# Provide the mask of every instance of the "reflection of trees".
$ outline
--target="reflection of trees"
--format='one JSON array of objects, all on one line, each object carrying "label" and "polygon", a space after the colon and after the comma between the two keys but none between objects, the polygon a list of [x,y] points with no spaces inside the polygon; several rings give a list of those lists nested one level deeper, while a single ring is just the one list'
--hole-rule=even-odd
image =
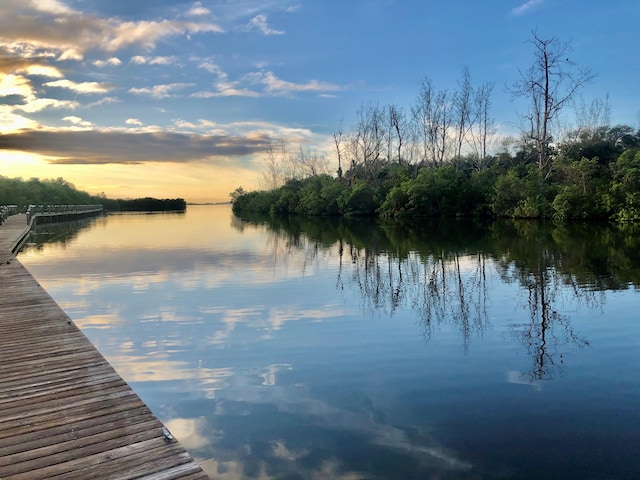
[{"label": "reflection of trees", "polygon": [[[488,326],[486,278],[486,257],[482,254],[470,255],[442,251],[425,254],[418,252],[411,252],[401,258],[388,252],[375,254],[365,249],[356,249],[350,248],[351,282],[358,287],[362,295],[363,307],[370,312],[383,310],[392,317],[399,307],[404,307],[418,311],[426,340],[431,338],[434,327],[446,323],[453,325],[459,330],[466,349],[473,334],[481,334]],[[343,277],[342,270],[344,263],[340,262],[339,278]]]},{"label": "reflection of trees", "polygon": [[77,237],[80,232],[89,228],[93,228],[97,225],[106,221],[105,217],[94,217],[73,221],[53,223],[48,223],[39,225],[29,233],[28,242],[24,245],[31,244],[36,244],[37,248],[41,248],[42,244],[46,243],[50,243],[65,245]]},{"label": "reflection of trees", "polygon": [[[515,222],[500,230],[500,238],[511,238],[507,252],[498,258],[496,264],[503,281],[518,283],[526,293],[525,308],[529,313],[528,321],[511,325],[513,335],[523,343],[532,360],[531,368],[526,374],[531,381],[551,378],[560,370],[569,346],[582,347],[589,345],[589,341],[574,330],[570,315],[561,312],[565,306],[576,308],[582,305],[592,308],[599,308],[605,301],[603,286],[617,284],[613,278],[605,282],[589,268],[576,268],[571,264],[574,260],[569,252],[583,251],[584,245],[579,235],[566,238],[566,244],[572,244],[573,248],[563,249],[552,240],[558,231],[533,222]],[[584,258],[588,266],[593,262]]]},{"label": "reflection of trees", "polygon": [[361,294],[363,308],[370,313],[383,311],[392,316],[402,307],[417,312],[426,340],[430,339],[438,326],[447,324],[459,331],[466,352],[474,335],[480,335],[490,327],[488,308],[490,287],[488,269],[496,269],[503,282],[518,283],[524,295],[522,299],[528,316],[527,321],[511,324],[513,334],[525,347],[533,363],[527,375],[532,381],[552,377],[561,368],[567,349],[589,345],[589,341],[576,331],[565,308],[599,308],[604,304],[606,290],[624,289],[638,282],[640,235],[607,225],[576,225],[560,227],[533,222],[497,222],[486,225],[465,221],[421,220],[420,224],[380,225],[370,220],[349,222],[345,219],[290,217],[263,217],[260,221],[273,233],[273,246],[285,244],[288,251],[304,251],[304,265],[338,255],[337,286],[354,285]]},{"label": "reflection of trees", "polygon": [[532,365],[528,374],[531,381],[549,378],[558,370],[563,362],[564,350],[569,345],[574,345],[580,347],[589,345],[589,341],[575,332],[572,326],[570,316],[559,312],[559,307],[564,293],[568,292],[572,294],[571,300],[574,304],[582,298],[590,299],[590,306],[598,303],[594,292],[580,290],[575,283],[567,284],[565,279],[551,266],[544,264],[544,251],[539,258],[540,262],[531,271],[521,270],[516,272],[522,285],[527,293],[527,306],[530,314],[527,322],[512,325],[514,335],[520,337],[532,359]]}]

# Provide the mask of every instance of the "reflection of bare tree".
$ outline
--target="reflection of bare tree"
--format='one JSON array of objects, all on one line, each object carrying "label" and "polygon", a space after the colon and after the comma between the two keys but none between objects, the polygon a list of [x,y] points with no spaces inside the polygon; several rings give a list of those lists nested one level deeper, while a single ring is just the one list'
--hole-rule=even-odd
[{"label": "reflection of bare tree", "polygon": [[531,268],[511,269],[512,275],[516,276],[527,293],[527,307],[529,311],[528,322],[511,325],[514,335],[522,340],[532,360],[531,368],[526,374],[531,382],[551,378],[561,369],[564,359],[568,345],[580,347],[589,346],[589,341],[576,333],[572,326],[570,316],[559,311],[567,296],[570,296],[571,304],[576,306],[583,298],[590,307],[598,303],[596,292],[581,289],[574,279],[560,274],[549,260],[551,255],[547,250],[539,254],[537,263]]},{"label": "reflection of bare tree", "polygon": [[[555,231],[563,241],[561,245],[538,224],[526,223],[507,226],[495,224],[496,229],[489,244],[479,231],[476,239],[440,224],[430,231],[441,235],[419,236],[398,226],[386,230],[367,224],[328,223],[315,220],[307,222],[288,220],[268,226],[268,245],[272,248],[274,265],[279,264],[305,272],[310,268],[337,262],[337,289],[343,289],[348,285],[359,291],[363,309],[370,314],[384,312],[391,317],[400,309],[416,312],[426,341],[431,339],[436,330],[445,325],[457,329],[466,352],[474,336],[480,336],[491,326],[488,312],[492,272],[497,272],[503,282],[520,284],[523,292],[524,311],[528,313],[526,320],[511,325],[512,333],[525,347],[532,360],[532,365],[525,375],[532,381],[553,377],[561,368],[569,348],[588,346],[590,342],[574,331],[571,321],[573,312],[564,308],[578,309],[582,306],[597,308],[604,303],[606,289],[613,285],[625,285],[600,264],[600,270],[591,269],[601,256],[589,255],[588,242],[572,242],[567,231]],[[475,245],[472,253],[467,253],[468,245]],[[289,264],[294,257],[297,264]]]},{"label": "reflection of bare tree", "polygon": [[[460,333],[466,350],[473,335],[482,333],[489,325],[487,310],[486,267],[486,257],[479,253],[473,256],[456,253],[448,254],[443,251],[427,255],[423,255],[413,252],[402,258],[395,256],[388,252],[376,254],[368,250],[350,248],[351,282],[358,287],[362,295],[363,307],[370,312],[383,310],[392,317],[398,308],[403,307],[416,310],[423,327],[425,339],[431,338],[434,327],[446,323],[456,326]],[[342,263],[338,278],[343,278]]]}]

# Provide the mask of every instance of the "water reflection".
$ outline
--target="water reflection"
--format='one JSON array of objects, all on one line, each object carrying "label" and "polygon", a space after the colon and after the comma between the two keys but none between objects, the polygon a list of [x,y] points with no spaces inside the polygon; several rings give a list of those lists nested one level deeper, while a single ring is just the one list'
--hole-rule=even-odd
[{"label": "water reflection", "polygon": [[473,338],[482,336],[491,325],[488,309],[493,300],[487,273],[488,267],[497,270],[503,282],[519,284],[520,300],[529,317],[524,321],[521,315],[510,325],[512,336],[520,341],[531,358],[531,368],[521,373],[532,382],[551,378],[560,373],[568,350],[590,346],[590,340],[575,330],[571,320],[582,308],[601,309],[606,299],[605,290],[628,289],[638,272],[629,267],[629,258],[637,258],[640,244],[629,225],[622,229],[607,225],[586,226],[582,225],[565,226],[523,221],[509,221],[486,224],[476,221],[423,220],[419,223],[391,226],[363,220],[260,217],[238,219],[234,217],[232,225],[241,231],[248,225],[265,225],[272,233],[270,241],[274,257],[288,256],[292,250],[304,251],[305,265],[336,254],[340,258],[336,282],[337,288],[355,287],[361,296],[363,308],[369,315],[381,310],[392,317],[399,307],[414,309],[422,325],[425,340],[429,341],[438,327],[447,324],[458,331],[466,353]]},{"label": "water reflection", "polygon": [[70,238],[63,252],[57,247],[27,250],[20,258],[212,477],[226,479],[265,478],[429,478],[452,479],[516,478],[633,478],[640,414],[637,409],[640,366],[637,347],[638,327],[630,312],[635,296],[640,238],[631,230],[589,226],[562,227],[530,223],[423,222],[392,226],[357,220],[232,217],[228,208],[193,207],[183,216],[110,217]]}]

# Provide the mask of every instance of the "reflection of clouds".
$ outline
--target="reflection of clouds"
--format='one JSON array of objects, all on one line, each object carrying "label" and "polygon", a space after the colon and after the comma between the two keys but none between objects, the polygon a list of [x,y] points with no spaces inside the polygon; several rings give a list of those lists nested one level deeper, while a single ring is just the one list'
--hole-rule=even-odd
[{"label": "reflection of clouds", "polygon": [[280,308],[273,308],[269,310],[269,317],[268,319],[270,330],[277,331],[281,329],[286,322],[298,320],[311,320],[320,321],[331,318],[342,318],[345,314],[344,310],[334,305],[327,305],[320,309],[300,309],[292,307],[284,309]]},{"label": "reflection of clouds", "polygon": [[[104,280],[94,277],[80,276],[82,277],[72,280],[71,280],[73,287],[73,294],[76,296],[82,296],[91,294],[93,292],[99,291],[104,283]],[[66,282],[62,277],[56,280],[56,276],[47,280],[47,287],[51,286],[51,288],[59,288],[70,283],[68,278]]]},{"label": "reflection of clouds", "polygon": [[233,368],[193,368],[189,363],[182,361],[171,361],[158,354],[150,357],[119,355],[109,356],[109,361],[123,378],[128,382],[182,381],[191,380],[198,380],[203,392],[213,392],[224,386],[226,380],[233,375]]},{"label": "reflection of clouds", "polygon": [[85,310],[89,305],[86,299],[72,298],[57,302],[62,309],[66,312],[73,310]]},{"label": "reflection of clouds", "polygon": [[96,329],[107,329],[112,327],[116,325],[120,325],[124,323],[124,321],[119,315],[115,314],[103,314],[99,315],[92,315],[82,318],[74,320],[75,324],[82,330],[91,328]]},{"label": "reflection of clouds", "polygon": [[208,445],[210,441],[203,432],[206,426],[206,420],[203,418],[175,418],[165,422],[165,425],[174,436],[174,437],[178,439],[181,445],[187,449],[196,449],[204,447]]},{"label": "reflection of clouds", "polygon": [[295,447],[292,449],[287,448],[285,441],[281,440],[270,442],[273,449],[273,455],[276,457],[291,461],[295,461],[309,453],[308,449],[295,449]]},{"label": "reflection of clouds", "polygon": [[542,390],[542,385],[538,382],[534,382],[531,378],[525,379],[521,371],[513,370],[509,370],[511,371],[507,371],[507,382],[513,384],[518,384],[530,386],[534,390],[538,391]]},{"label": "reflection of clouds", "polygon": [[[412,429],[411,435],[403,428],[385,423],[381,415],[365,402],[361,408],[353,410],[333,405],[319,399],[312,398],[308,387],[300,384],[277,384],[274,376],[273,381],[260,384],[247,377],[236,375],[227,380],[227,385],[216,393],[217,402],[238,402],[242,404],[251,411],[252,406],[268,404],[276,406],[278,412],[303,417],[306,424],[312,424],[324,429],[348,432],[370,440],[371,444],[386,447],[404,455],[409,455],[425,466],[444,471],[467,471],[472,468],[469,463],[461,459],[453,452],[442,446],[432,437],[426,433]],[[290,365],[271,365],[266,367],[261,377],[265,378],[265,373],[281,371],[285,368],[290,369]],[[228,413],[222,407],[217,413],[223,414]]]},{"label": "reflection of clouds", "polygon": [[266,367],[265,371],[260,375],[264,380],[262,385],[267,386],[272,386],[276,385],[276,381],[277,375],[280,371],[285,370],[291,370],[292,368],[290,364],[274,364]]},{"label": "reflection of clouds", "polygon": [[[267,473],[274,470],[266,461],[259,461],[258,467],[252,466],[250,474],[242,461],[234,460],[226,460],[204,459],[196,456],[195,459],[201,467],[211,478],[215,478],[221,480],[236,480],[249,478],[257,480],[274,480],[284,477],[278,472],[273,474]],[[345,468],[337,460],[332,459],[322,461],[316,470],[310,471],[300,464],[294,467],[300,472],[292,478],[303,478],[311,480],[361,480],[364,478],[362,474],[355,472],[347,472],[341,471]]]},{"label": "reflection of clouds", "polygon": [[237,324],[254,324],[250,319],[255,318],[259,318],[262,310],[258,307],[233,309],[231,308],[227,309],[223,307],[204,306],[199,308],[198,311],[205,315],[220,317],[223,328],[216,330],[214,333],[207,336],[207,343],[214,345],[218,345],[223,346],[226,342],[231,334],[235,329]]},{"label": "reflection of clouds", "polygon": [[239,325],[245,325],[258,331],[266,332],[262,339],[271,338],[271,333],[282,329],[287,322],[302,320],[318,322],[324,320],[334,318],[342,318],[345,314],[343,308],[336,305],[328,304],[320,308],[312,309],[300,309],[293,306],[271,308],[266,313],[263,306],[243,308],[233,308],[206,306],[198,309],[199,313],[220,318],[222,328],[207,336],[207,343],[214,345],[224,345]]}]

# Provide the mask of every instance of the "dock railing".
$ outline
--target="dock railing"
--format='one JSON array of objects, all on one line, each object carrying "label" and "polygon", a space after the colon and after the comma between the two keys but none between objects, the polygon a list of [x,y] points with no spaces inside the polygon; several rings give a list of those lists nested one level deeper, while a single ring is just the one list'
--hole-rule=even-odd
[{"label": "dock railing", "polygon": [[18,213],[18,209],[17,205],[0,205],[0,225],[10,216]]},{"label": "dock railing", "polygon": [[85,217],[103,213],[103,205],[64,205],[50,204],[48,205],[29,205],[26,212],[26,216],[27,224],[31,226],[33,222],[38,223],[47,223],[53,221],[64,221],[76,218]]}]

